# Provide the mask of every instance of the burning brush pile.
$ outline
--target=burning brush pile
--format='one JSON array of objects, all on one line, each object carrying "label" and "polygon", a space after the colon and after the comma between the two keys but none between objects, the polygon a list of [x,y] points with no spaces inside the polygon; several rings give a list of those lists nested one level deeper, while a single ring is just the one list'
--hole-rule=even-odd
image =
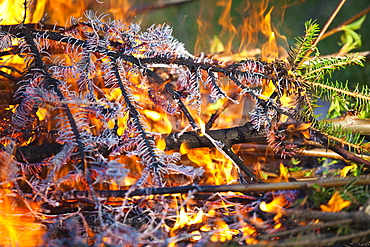
[{"label": "burning brush pile", "polygon": [[[317,97],[340,100],[357,112],[368,111],[370,96],[368,88],[349,91],[345,85],[327,80],[327,75],[348,65],[362,65],[364,57],[351,53],[338,57],[321,57],[313,52],[322,33],[315,21],[306,22],[306,35],[297,39],[288,60],[272,60],[246,59],[238,61],[225,61],[212,57],[191,55],[173,35],[169,25],[153,25],[145,31],[137,24],[114,20],[87,10],[82,19],[72,19],[66,28],[41,22],[35,23],[4,24],[0,25],[1,84],[2,90],[0,132],[1,187],[0,242],[5,246],[204,246],[210,243],[214,246],[318,246],[369,241],[370,236],[369,191],[370,178],[365,175],[370,166],[365,137],[328,122],[319,121],[314,112]],[[319,168],[327,167],[320,176]],[[330,161],[338,164],[329,167]]]}]

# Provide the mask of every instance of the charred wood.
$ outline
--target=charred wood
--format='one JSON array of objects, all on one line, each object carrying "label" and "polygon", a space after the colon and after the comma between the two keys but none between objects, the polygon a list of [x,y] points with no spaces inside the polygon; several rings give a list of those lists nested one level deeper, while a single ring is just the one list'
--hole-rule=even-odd
[{"label": "charred wood", "polygon": [[[211,130],[206,132],[214,139],[222,142],[226,146],[231,146],[235,144],[251,142],[266,143],[265,135],[264,131],[257,132],[257,131],[251,127],[253,126],[248,122],[242,126],[227,129]],[[209,139],[204,136],[200,136],[197,132],[186,132],[182,133],[172,133],[168,135],[165,139],[166,143],[166,150],[179,150],[181,145],[181,144],[185,144],[187,149],[188,148],[212,147],[213,145]]]}]

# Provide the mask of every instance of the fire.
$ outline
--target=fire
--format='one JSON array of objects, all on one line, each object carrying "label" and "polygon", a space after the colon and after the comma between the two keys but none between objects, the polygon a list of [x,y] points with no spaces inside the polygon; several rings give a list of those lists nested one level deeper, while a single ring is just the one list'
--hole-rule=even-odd
[{"label": "fire", "polygon": [[[218,22],[222,27],[222,30],[220,36],[222,36],[227,32],[231,33],[231,38],[230,36],[229,41],[226,46],[225,51],[231,53],[232,41],[233,38],[238,32],[234,25],[232,23],[232,17],[231,19],[230,14],[232,3],[232,1],[224,0],[219,0],[216,5],[219,6],[224,7],[224,10],[219,19]],[[228,54],[227,54],[225,55],[230,55]]]},{"label": "fire", "polygon": [[[2,24],[6,25],[19,23],[19,22],[22,18],[20,14],[18,13],[24,13],[23,6],[21,6],[20,1],[16,0],[10,0],[8,1],[4,1],[1,3],[0,4],[0,11],[2,20],[1,23]],[[19,16],[14,16],[16,14]]]},{"label": "fire", "polygon": [[24,12],[24,1],[18,0],[7,0],[0,3],[1,23],[3,25],[8,25],[21,23],[23,20],[27,23],[36,23],[41,20],[44,14],[46,4],[47,0],[39,0],[36,5],[28,3],[26,17],[23,16]]},{"label": "fire", "polygon": [[261,26],[261,31],[265,36],[268,40],[262,46],[262,57],[269,62],[271,62],[279,57],[278,48],[275,36],[275,32],[272,31],[271,22],[271,13],[273,9],[274,8],[271,8],[266,15],[263,20]]},{"label": "fire", "polygon": [[[225,242],[241,236],[243,243],[250,244],[260,243],[256,237],[258,229],[265,227],[264,220],[255,216],[248,217],[248,223],[240,219],[237,223],[229,224],[225,218],[247,217],[243,212],[251,212],[253,207],[257,205],[261,211],[276,214],[274,219],[277,223],[273,226],[268,226],[266,231],[271,231],[282,228],[282,223],[278,221],[282,214],[283,208],[287,206],[287,199],[282,195],[277,195],[270,203],[253,201],[241,210],[245,205],[239,202],[235,202],[229,199],[246,200],[252,200],[246,195],[234,192],[222,192],[215,195],[204,205],[197,204],[191,205],[192,198],[186,198],[186,203],[175,198],[184,196],[164,195],[165,200],[161,201],[160,206],[168,203],[172,209],[170,217],[163,221],[159,227],[163,227],[172,239],[185,232],[189,232],[189,241],[196,242],[206,237],[212,242]],[[260,55],[263,60],[269,62],[275,59],[284,58],[285,54],[278,42],[285,39],[278,32],[272,22],[273,7],[268,8],[268,1],[247,1],[244,11],[249,13],[240,26],[236,25],[231,15],[233,1],[223,0],[218,0],[215,5],[224,9],[218,22],[222,29],[220,34],[214,37],[214,52],[224,51],[224,55],[235,54],[233,58]],[[34,217],[29,216],[31,210],[24,212],[27,207],[23,205],[19,206],[20,210],[12,208],[13,204],[2,194],[4,202],[0,209],[1,213],[0,218],[0,243],[9,246],[27,246],[36,245],[42,237],[45,227],[36,221]],[[195,167],[202,167],[205,171],[203,178],[194,181],[202,185],[222,185],[239,182],[240,178],[238,168],[217,148],[203,148],[189,149],[186,143],[182,143],[179,151],[183,159]],[[81,16],[84,9],[84,1],[57,1],[57,3],[46,0],[37,2],[36,6],[31,5],[32,15],[25,22],[36,22],[41,19],[46,8],[54,9],[54,13],[61,10],[69,10],[69,12],[59,16],[52,16],[52,20],[59,24],[66,23],[65,18],[71,16]],[[173,128],[182,129],[176,125],[185,125],[184,120],[181,124],[173,122],[173,118],[149,103],[146,104],[151,107],[139,109],[149,133],[155,135],[172,133]],[[110,179],[92,185],[103,189],[120,190],[122,186],[130,186],[136,183],[138,175],[142,172],[143,167],[137,162],[138,158],[133,156],[107,157],[110,161],[114,159],[131,172],[120,182]],[[130,119],[130,114],[119,114],[103,124],[99,119],[91,119],[91,125],[97,128],[107,128],[121,137],[126,133]],[[217,111],[224,112],[229,105],[225,106],[230,99],[225,98],[205,107],[196,121],[200,128],[197,132],[202,136],[207,136],[206,126],[202,118],[208,118]],[[219,127],[228,127],[234,124],[243,111],[243,107],[232,105],[230,111],[214,123]],[[0,3],[0,10],[4,14],[2,24],[10,24],[19,23],[21,17],[11,16],[15,13],[23,13],[19,10],[9,11],[9,7],[17,6],[13,1]],[[137,89],[134,95],[138,102],[147,102],[149,97],[147,90],[140,82],[143,78],[140,73],[128,72],[131,81],[136,81]],[[326,205],[320,205],[323,211],[337,212],[350,205],[349,201],[344,201],[337,191]],[[117,6],[112,3],[108,11],[120,17],[129,12],[130,4],[128,0],[121,0]],[[115,103],[122,100],[122,91],[118,88],[109,90],[102,88],[100,93],[105,95],[108,102]],[[137,201],[140,209],[146,210],[154,215],[150,208],[157,201],[151,197],[140,197]],[[262,89],[262,97],[266,99],[270,97],[276,89],[272,80],[265,80]],[[291,128],[301,133],[305,138],[310,139],[309,124],[302,124],[297,126],[292,123]],[[49,110],[45,107],[38,107],[36,114],[39,121],[43,121],[48,118]],[[279,99],[285,107],[291,107],[295,100],[292,96],[283,95]],[[280,162],[280,180],[288,181],[288,169]],[[165,150],[165,140],[154,137],[158,150]],[[238,55],[232,49],[236,38],[240,38]],[[204,21],[199,16],[199,30],[206,32]],[[80,181],[75,181],[76,189],[85,188]],[[342,176],[346,175],[351,167],[342,170]],[[61,173],[67,173],[70,167],[64,167]],[[262,177],[265,177],[262,170],[258,169]],[[113,204],[107,203],[110,211]],[[175,242],[169,244],[169,246],[176,246]],[[121,198],[114,202],[119,204]],[[150,199],[148,205],[144,202]],[[225,37],[229,38],[225,44]],[[280,122],[285,122],[283,117]]]},{"label": "fire", "polygon": [[259,206],[262,211],[267,212],[273,213],[277,213],[281,212],[282,208],[286,205],[286,201],[284,196],[282,195],[280,195],[275,198],[269,203],[264,202],[261,202],[260,206]]},{"label": "fire", "polygon": [[152,127],[152,131],[164,134],[169,133],[171,133],[172,129],[172,124],[168,118],[164,113],[160,113],[156,111],[150,110],[144,110],[143,112],[145,116],[149,119],[153,121]]},{"label": "fire", "polygon": [[171,231],[174,231],[181,228],[185,227],[185,226],[194,224],[201,223],[203,218],[204,214],[202,210],[199,210],[195,215],[191,216],[189,215],[191,214],[187,214],[184,208],[185,207],[181,207],[178,217],[174,225],[171,229]]},{"label": "fire", "polygon": [[230,240],[234,237],[232,236],[235,235],[239,233],[239,231],[234,229],[230,229],[228,225],[223,221],[222,220],[218,220],[216,221],[217,231],[211,236],[210,240],[213,242],[227,242],[225,241]]},{"label": "fire", "polygon": [[1,197],[0,208],[1,213],[0,218],[0,244],[3,246],[12,246],[26,247],[37,246],[45,231],[45,227],[40,223],[34,222],[34,218],[26,213],[26,211],[20,208],[14,206],[17,204],[11,196],[3,195],[3,193],[6,193],[6,190],[1,190],[2,198]]},{"label": "fire", "polygon": [[288,168],[285,167],[284,164],[280,163],[280,167],[279,165],[280,170],[280,174],[279,178],[284,181],[288,182],[289,181],[288,176]]},{"label": "fire", "polygon": [[333,195],[329,201],[327,205],[321,205],[320,207],[322,211],[329,212],[338,212],[342,210],[342,209],[351,205],[351,203],[352,202],[343,200],[343,199],[338,191],[336,191]]},{"label": "fire", "polygon": [[[199,37],[197,39],[195,48],[196,52],[203,51],[209,47],[216,55],[217,59],[222,60],[241,60],[246,58],[259,57],[266,61],[272,61],[275,59],[283,59],[288,56],[286,50],[288,44],[285,36],[280,34],[272,22],[272,13],[282,11],[269,6],[269,0],[255,1],[246,1],[241,4],[233,1],[223,0],[218,0],[216,6],[222,8],[222,13],[218,20],[221,30],[219,34],[210,35],[214,30],[209,21],[213,17],[210,13],[206,13],[202,4],[200,14],[197,20]],[[239,4],[239,15],[244,17],[240,24],[232,17],[231,12],[236,10],[234,4]],[[204,43],[205,39],[210,40],[210,45]],[[232,48],[236,46],[240,48],[236,51]],[[222,52],[222,54],[217,53]]]},{"label": "fire", "polygon": [[212,184],[217,185],[226,184],[236,180],[237,176],[237,172],[233,164],[229,160],[224,160],[222,155],[216,150],[211,150],[208,148],[198,148],[196,149],[190,149],[186,150],[188,158],[199,166],[205,168],[206,172],[205,178],[203,182],[206,184]]}]

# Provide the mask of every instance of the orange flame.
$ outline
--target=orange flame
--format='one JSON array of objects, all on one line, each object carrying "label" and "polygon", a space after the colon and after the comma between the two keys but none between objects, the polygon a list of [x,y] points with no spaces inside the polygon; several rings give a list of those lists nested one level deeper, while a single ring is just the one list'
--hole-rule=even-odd
[{"label": "orange flame", "polygon": [[222,27],[222,30],[220,36],[223,36],[226,32],[231,33],[231,38],[230,36],[229,41],[226,45],[226,47],[225,52],[230,53],[225,55],[227,55],[231,54],[232,41],[233,37],[238,33],[235,27],[232,23],[232,19],[230,16],[231,9],[232,5],[232,1],[226,0],[219,0],[216,5],[219,6],[224,7],[224,10],[219,19],[218,22]]},{"label": "orange flame", "polygon": [[[278,8],[269,7],[269,0],[255,1],[245,1],[242,3],[236,3],[232,1],[224,0],[219,0],[215,5],[222,8],[222,13],[217,21],[222,31],[218,34],[212,34],[213,28],[209,21],[214,17],[209,13],[205,13],[203,4],[201,8],[200,14],[197,20],[198,26],[198,35],[202,37],[197,39],[195,50],[198,53],[210,47],[211,53],[215,51],[217,59],[222,60],[238,60],[259,56],[264,60],[271,61],[275,59],[283,59],[287,57],[287,52],[283,47],[289,47],[286,38],[280,34],[273,24],[272,13],[278,11],[283,12],[285,7]],[[239,25],[237,20],[231,15],[236,11],[239,12],[239,16],[245,16]],[[232,50],[235,44],[239,44],[239,48],[237,52]],[[236,4],[244,9],[240,11],[234,7]],[[212,45],[205,44],[204,40],[209,40]],[[222,55],[217,55],[218,52],[223,52]]]},{"label": "orange flame", "polygon": [[39,223],[33,223],[34,219],[26,214],[25,210],[20,209],[11,205],[15,203],[10,199],[12,197],[4,196],[0,205],[0,209],[1,213],[0,218],[0,246],[12,246],[26,247],[37,246],[40,241],[45,230],[44,226]]},{"label": "orange flame", "polygon": [[339,192],[337,190],[333,195],[329,201],[327,205],[321,205],[320,207],[322,211],[329,212],[338,212],[342,210],[342,209],[351,205],[351,203],[352,202],[343,200]]}]

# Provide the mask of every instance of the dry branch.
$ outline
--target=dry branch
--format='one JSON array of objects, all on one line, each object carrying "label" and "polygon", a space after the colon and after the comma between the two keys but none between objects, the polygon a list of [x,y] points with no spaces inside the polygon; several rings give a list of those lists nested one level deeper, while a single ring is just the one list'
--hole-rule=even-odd
[{"label": "dry branch", "polygon": [[[251,142],[266,142],[265,133],[264,131],[258,132],[252,128],[251,124],[248,122],[240,127],[236,127],[227,129],[211,130],[206,132],[214,139],[220,141],[226,146],[231,146],[235,144]],[[182,133],[172,133],[165,138],[166,142],[166,150],[179,150],[181,145],[185,143],[185,147],[190,149],[194,148],[207,147],[211,147],[213,146],[210,140],[204,136],[200,136],[197,132],[186,132]]]},{"label": "dry branch", "polygon": [[[207,185],[203,186],[197,185],[192,185],[176,187],[146,188],[130,191],[128,195],[128,190],[97,190],[96,192],[98,196],[103,198],[116,197],[138,196],[155,195],[167,194],[186,193],[190,191],[198,193],[234,192],[250,193],[253,192],[263,192],[283,190],[305,190],[315,188],[318,186],[324,188],[341,187],[351,183],[354,185],[370,185],[370,176],[360,176],[355,178],[345,178],[333,179],[325,178],[327,179],[299,182],[287,182],[275,183],[253,184],[249,184],[245,185],[241,184],[215,186]],[[63,197],[66,199],[72,199],[85,198],[89,195],[87,191],[68,191],[70,192],[65,192]]]}]

